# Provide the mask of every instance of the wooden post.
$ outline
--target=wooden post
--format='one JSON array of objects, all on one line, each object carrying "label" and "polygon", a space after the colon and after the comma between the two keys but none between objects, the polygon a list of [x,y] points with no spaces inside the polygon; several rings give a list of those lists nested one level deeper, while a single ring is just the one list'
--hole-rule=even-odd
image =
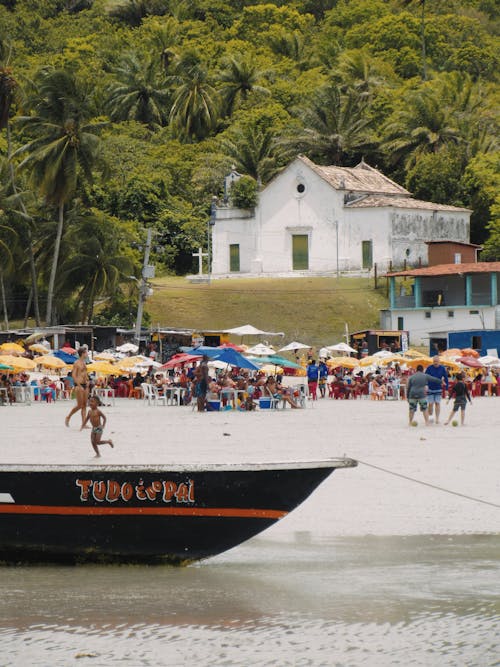
[{"label": "wooden post", "polygon": [[378,286],[377,281],[378,276],[377,273],[377,263],[374,263],[374,289],[376,290]]}]

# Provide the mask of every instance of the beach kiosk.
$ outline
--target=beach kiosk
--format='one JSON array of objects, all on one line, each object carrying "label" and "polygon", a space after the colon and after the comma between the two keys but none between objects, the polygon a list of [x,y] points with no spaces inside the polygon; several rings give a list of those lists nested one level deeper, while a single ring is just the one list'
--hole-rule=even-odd
[{"label": "beach kiosk", "polygon": [[370,355],[382,350],[387,350],[393,352],[403,352],[407,350],[409,346],[409,332],[405,330],[404,331],[394,330],[367,330],[355,332],[350,335],[350,345],[361,353]]}]

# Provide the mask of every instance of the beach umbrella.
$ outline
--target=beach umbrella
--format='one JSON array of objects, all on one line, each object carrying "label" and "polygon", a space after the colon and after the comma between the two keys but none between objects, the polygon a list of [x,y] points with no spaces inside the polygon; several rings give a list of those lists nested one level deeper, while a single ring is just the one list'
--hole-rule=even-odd
[{"label": "beach umbrella", "polygon": [[176,354],[168,361],[164,364],[160,366],[160,370],[165,370],[181,366],[187,363],[191,363],[197,361],[201,359],[201,355],[191,354]]},{"label": "beach umbrella", "polygon": [[241,353],[246,351],[248,346],[244,345],[239,345],[229,342],[225,343],[224,343],[219,346],[221,348],[231,348]]},{"label": "beach umbrella", "polygon": [[244,369],[259,370],[259,366],[232,348],[219,349],[216,351],[219,352],[211,357],[213,358],[226,363],[232,366]]},{"label": "beach umbrella", "polygon": [[268,346],[262,343],[256,345],[247,349],[246,353],[249,355],[266,356],[275,355],[275,350],[270,346]]},{"label": "beach umbrella", "polygon": [[34,332],[28,336],[24,339],[24,343],[28,345],[31,343],[34,343],[44,338],[46,334],[43,332]]},{"label": "beach umbrella", "polygon": [[22,357],[18,357],[11,355],[5,355],[1,357],[2,363],[6,364],[13,367],[15,371],[24,370],[32,370],[36,367],[37,363],[27,358]]},{"label": "beach umbrella", "polygon": [[440,358],[445,357],[451,356],[452,357],[457,356],[461,356],[462,354],[461,350],[457,348],[451,348],[449,349],[444,351],[440,353]]},{"label": "beach umbrella", "polygon": [[464,356],[457,359],[457,362],[472,368],[482,368],[483,364],[476,358],[472,356]]},{"label": "beach umbrella", "polygon": [[410,349],[405,352],[403,356],[410,358],[417,358],[426,357],[426,355],[421,352],[417,351],[419,350]]},{"label": "beach umbrella", "polygon": [[279,349],[278,351],[280,352],[289,351],[294,351],[300,349],[310,349],[311,347],[312,346],[308,345],[295,341],[293,341],[284,347]]},{"label": "beach umbrella", "polygon": [[104,352],[99,352],[94,354],[93,357],[94,360],[99,360],[112,361],[116,360],[117,356],[111,352],[103,351]]},{"label": "beach umbrella", "polygon": [[62,360],[65,364],[70,365],[74,364],[77,361],[78,357],[70,354],[61,349],[53,352],[53,356],[58,358]]},{"label": "beach umbrella", "polygon": [[37,365],[41,365],[46,368],[57,369],[65,368],[67,364],[61,359],[55,356],[47,354],[34,359]]},{"label": "beach umbrella", "polygon": [[51,349],[40,343],[35,343],[31,345],[30,344],[29,348],[31,351],[36,352],[42,354],[46,354],[51,352]]},{"label": "beach umbrella", "polygon": [[301,365],[293,361],[287,359],[279,355],[271,355],[267,356],[264,356],[251,359],[254,363],[260,364],[259,363],[279,365],[285,368],[300,369],[303,367]]},{"label": "beach umbrella", "polygon": [[486,356],[479,357],[478,361],[480,361],[484,366],[491,367],[496,367],[500,366],[500,358],[489,355],[484,355]]},{"label": "beach umbrella", "polygon": [[126,357],[122,359],[116,364],[118,368],[123,369],[131,369],[135,366],[149,359],[142,355],[135,355],[137,356]]},{"label": "beach umbrella", "polygon": [[341,342],[334,345],[328,346],[326,346],[326,349],[330,351],[346,353],[354,353],[358,351],[356,350],[344,342]]},{"label": "beach umbrella", "polygon": [[471,348],[466,348],[461,350],[460,354],[463,356],[468,357],[479,358],[480,354],[478,351]]},{"label": "beach umbrella", "polygon": [[374,355],[370,355],[372,356],[367,356],[362,358],[357,362],[359,366],[366,367],[364,366],[378,365],[380,362],[380,358],[375,357]]},{"label": "beach umbrella", "polygon": [[60,349],[61,350],[68,354],[76,354],[77,350],[69,345],[65,343]]},{"label": "beach umbrella", "polygon": [[11,366],[0,362],[0,370],[13,370],[15,369]]},{"label": "beach umbrella", "polygon": [[94,372],[99,374],[108,375],[112,375],[119,374],[120,370],[115,366],[108,361],[104,360],[99,361],[95,361],[90,364],[86,366],[87,371]]},{"label": "beach umbrella", "polygon": [[330,368],[336,368],[340,367],[347,368],[354,368],[358,366],[360,362],[356,358],[342,356],[340,357],[332,358],[327,360],[326,363]]},{"label": "beach umbrella", "polygon": [[420,357],[411,358],[407,359],[405,354],[401,359],[401,363],[403,363],[410,367],[415,368],[420,364],[425,367],[432,364],[432,358],[424,355]]},{"label": "beach umbrella", "polygon": [[161,363],[154,360],[150,358],[148,358],[148,359],[138,363],[137,366],[148,369],[148,368],[152,367],[156,369],[161,367],[162,365]]},{"label": "beach umbrella", "polygon": [[259,370],[265,374],[268,375],[283,374],[284,370],[282,367],[271,364],[265,364],[261,366]]},{"label": "beach umbrella", "polygon": [[134,354],[138,352],[138,346],[132,343],[129,343],[129,342],[117,347],[116,350],[123,353],[128,353],[130,352],[134,353]]},{"label": "beach umbrella", "polygon": [[22,346],[16,343],[12,342],[7,342],[0,345],[0,350],[3,354],[16,355],[20,355],[24,354],[25,350]]},{"label": "beach umbrella", "polygon": [[[398,363],[402,363],[403,361],[402,357],[401,355],[393,354],[389,354],[391,355],[384,356],[379,358],[377,362],[378,364],[383,365],[387,365],[394,362]],[[374,357],[377,355],[373,355]]]}]

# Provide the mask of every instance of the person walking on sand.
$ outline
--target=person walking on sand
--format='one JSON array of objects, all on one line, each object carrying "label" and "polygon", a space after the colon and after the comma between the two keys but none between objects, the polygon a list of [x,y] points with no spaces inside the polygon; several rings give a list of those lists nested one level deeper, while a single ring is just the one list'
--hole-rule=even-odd
[{"label": "person walking on sand", "polygon": [[445,426],[449,424],[452,418],[458,411],[460,408],[461,414],[461,425],[464,426],[465,410],[467,400],[472,403],[471,397],[464,380],[464,373],[458,373],[456,377],[457,381],[450,391],[450,395],[447,402],[448,404],[453,393],[455,397],[453,408],[445,424]]},{"label": "person walking on sand", "polygon": [[429,377],[427,398],[428,402],[428,407],[429,417],[432,418],[434,409],[435,419],[435,423],[438,424],[440,415],[440,405],[443,387],[445,387],[447,391],[449,386],[448,379],[448,374],[445,367],[440,364],[439,356],[434,356],[432,365],[428,366],[425,372]]},{"label": "person walking on sand", "polygon": [[90,408],[82,425],[80,430],[84,429],[89,420],[92,428],[91,433],[91,443],[97,457],[100,457],[98,447],[105,444],[109,444],[112,449],[114,445],[111,439],[105,440],[100,440],[106,423],[106,418],[103,412],[99,409],[100,403],[99,399],[96,397],[91,397],[89,403]]},{"label": "person walking on sand", "polygon": [[85,419],[85,415],[89,392],[89,380],[85,362],[87,357],[88,351],[86,346],[82,346],[78,350],[79,359],[73,364],[72,371],[72,379],[73,377],[76,404],[67,416],[65,420],[65,424],[68,428],[72,415],[79,411],[81,411],[82,425]]},{"label": "person walking on sand", "polygon": [[416,372],[410,376],[407,386],[407,395],[409,406],[409,426],[416,424],[413,420],[418,407],[420,407],[426,426],[430,425],[429,424],[428,405],[426,395],[429,377],[423,372],[423,367],[420,363],[416,368]]}]

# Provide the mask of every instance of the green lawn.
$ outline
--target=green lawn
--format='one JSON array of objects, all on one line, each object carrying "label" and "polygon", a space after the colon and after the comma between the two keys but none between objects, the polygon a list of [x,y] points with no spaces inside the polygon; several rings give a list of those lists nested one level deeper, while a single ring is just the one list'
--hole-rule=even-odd
[{"label": "green lawn", "polygon": [[189,283],[185,278],[166,277],[154,279],[154,294],[146,302],[145,309],[151,315],[151,325],[194,328],[202,331],[229,328],[249,323],[264,330],[283,331],[287,341],[296,340],[316,345],[332,344],[342,340],[346,323],[350,332],[379,326],[379,310],[388,304],[385,287],[374,290],[373,280],[365,278],[339,278],[236,279],[212,281],[210,285]]}]

